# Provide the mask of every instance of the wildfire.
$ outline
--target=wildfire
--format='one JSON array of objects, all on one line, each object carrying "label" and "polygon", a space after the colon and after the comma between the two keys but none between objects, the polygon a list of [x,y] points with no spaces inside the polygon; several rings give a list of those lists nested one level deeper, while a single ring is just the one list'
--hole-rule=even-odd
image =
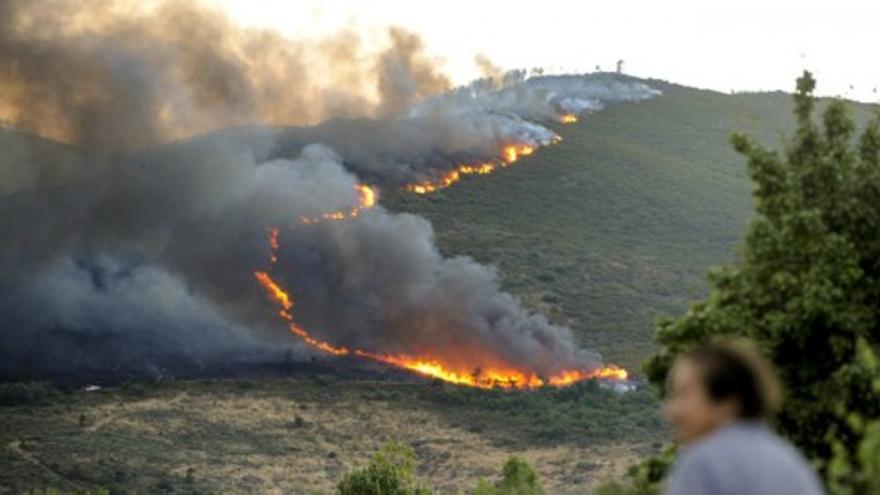
[{"label": "wildfire", "polygon": [[[296,324],[293,311],[295,302],[290,295],[270,274],[271,269],[277,263],[280,246],[278,228],[269,228],[268,236],[270,269],[253,271],[255,278],[270,299],[279,307],[278,314],[285,322],[290,331],[308,345],[323,352],[338,356],[352,355],[409,370],[419,374],[452,383],[481,388],[530,389],[546,386],[563,386],[589,379],[602,379],[625,380],[628,376],[626,370],[613,365],[593,370],[565,370],[554,376],[542,377],[533,372],[506,365],[493,366],[489,369],[455,369],[440,358],[429,356],[414,357],[401,354],[385,354],[338,346],[315,337],[307,330]],[[415,193],[426,193],[455,183],[462,175],[475,174],[489,174],[499,166],[506,166],[522,156],[531,154],[535,149],[525,145],[513,145],[503,148],[504,163],[484,163],[473,165],[461,165],[455,170],[450,172],[439,181],[412,185],[407,188]],[[324,221],[334,221],[355,218],[364,210],[375,206],[377,197],[374,188],[360,184],[355,187],[358,195],[358,204],[346,210],[325,213],[317,217],[300,219],[304,225]]]},{"label": "wildfire", "polygon": [[[546,385],[563,386],[592,378],[624,380],[629,376],[624,369],[612,366],[591,370],[568,370],[544,379],[532,372],[525,372],[517,369],[500,367],[484,370],[454,370],[435,358],[419,358],[402,355],[384,354],[375,353],[359,349],[351,350],[343,346],[336,346],[330,343],[316,338],[303,328],[295,323],[292,311],[294,305],[291,296],[265,271],[254,271],[255,277],[270,298],[281,307],[278,313],[287,323],[289,330],[307,344],[323,352],[338,356],[353,355],[409,370],[428,377],[435,378],[452,383],[482,388],[529,389],[538,388]],[[270,232],[270,239],[278,239],[273,228]]]},{"label": "wildfire", "polygon": [[578,120],[577,116],[573,114],[565,114],[560,117],[560,122],[564,124],[572,124],[577,122]]}]

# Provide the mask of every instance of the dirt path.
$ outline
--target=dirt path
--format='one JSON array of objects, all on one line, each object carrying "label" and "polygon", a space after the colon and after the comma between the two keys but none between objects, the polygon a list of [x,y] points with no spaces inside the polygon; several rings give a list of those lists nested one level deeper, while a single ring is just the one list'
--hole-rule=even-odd
[{"label": "dirt path", "polygon": [[133,411],[145,409],[151,409],[170,408],[181,402],[189,394],[183,393],[179,393],[169,400],[149,399],[140,401],[125,405],[123,409],[115,408],[107,415],[96,420],[91,424],[83,428],[83,432],[90,433],[94,433],[105,426],[115,421],[125,414]]}]

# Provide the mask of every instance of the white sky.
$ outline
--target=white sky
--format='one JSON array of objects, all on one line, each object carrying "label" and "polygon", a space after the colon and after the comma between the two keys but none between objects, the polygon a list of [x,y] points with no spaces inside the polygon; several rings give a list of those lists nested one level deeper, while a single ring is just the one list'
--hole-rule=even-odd
[{"label": "white sky", "polygon": [[208,2],[218,5],[241,24],[275,28],[289,36],[314,38],[349,26],[378,39],[388,25],[398,25],[421,34],[429,53],[445,59],[445,72],[460,84],[480,75],[473,63],[475,54],[483,54],[505,69],[541,66],[555,70],[588,71],[598,66],[611,71],[619,58],[625,60],[624,71],[637,76],[660,78],[683,84],[727,92],[733,90],[793,90],[795,79],[805,67],[817,74],[819,94],[843,96],[869,102],[880,102],[880,0],[790,1],[758,0],[607,0],[541,0],[537,1],[459,0],[422,1],[383,0],[216,0]]}]

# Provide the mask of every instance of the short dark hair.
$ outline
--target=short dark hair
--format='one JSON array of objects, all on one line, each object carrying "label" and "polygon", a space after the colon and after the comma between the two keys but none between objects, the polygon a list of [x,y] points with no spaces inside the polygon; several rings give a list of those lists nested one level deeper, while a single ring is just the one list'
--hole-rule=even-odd
[{"label": "short dark hair", "polygon": [[744,342],[736,342],[725,340],[716,340],[684,354],[682,358],[691,361],[700,369],[702,381],[709,397],[715,402],[734,400],[738,406],[738,415],[741,419],[756,420],[770,420],[781,405],[781,386],[772,366],[754,347]]}]

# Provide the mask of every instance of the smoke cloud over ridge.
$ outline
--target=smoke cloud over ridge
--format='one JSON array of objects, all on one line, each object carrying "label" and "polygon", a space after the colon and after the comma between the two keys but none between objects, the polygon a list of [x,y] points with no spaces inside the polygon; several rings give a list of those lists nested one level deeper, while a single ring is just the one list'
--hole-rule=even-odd
[{"label": "smoke cloud over ridge", "polygon": [[423,55],[421,41],[416,35],[397,28],[389,30],[389,46],[384,52],[372,53],[352,31],[315,41],[293,41],[271,31],[239,28],[222,14],[191,1],[165,2],[150,10],[133,1],[78,0],[69,2],[45,0],[31,1],[13,0],[0,4],[0,85],[4,94],[0,107],[0,119],[62,141],[84,145],[128,149],[139,148],[223,127],[248,124],[313,124],[330,118],[396,114],[418,99],[450,88],[448,78],[434,71],[435,62]]},{"label": "smoke cloud over ridge", "polygon": [[[345,221],[317,221],[333,211],[360,208],[359,186],[394,187],[447,179],[450,173],[474,173],[468,164],[482,164],[481,173],[511,164],[518,156],[559,139],[544,123],[599,109],[607,102],[643,100],[659,94],[638,80],[612,74],[531,77],[517,71],[453,89],[414,33],[391,28],[388,49],[365,57],[353,32],[319,42],[291,41],[271,32],[238,28],[221,14],[194,3],[167,2],[147,11],[122,2],[12,2],[0,3],[0,59],[11,62],[0,67],[0,119],[18,130],[0,129],[0,274],[0,377],[42,376],[87,369],[171,367],[182,362],[200,366],[248,354],[264,357],[299,342],[284,329],[253,275],[273,257],[272,276],[290,292],[295,321],[326,342],[370,352],[437,360],[459,372],[501,367],[543,376],[601,367],[601,357],[580,347],[572,332],[524,309],[514,297],[502,291],[495,271],[466,257],[444,258],[439,252],[426,219],[374,206]],[[269,229],[278,229],[277,247],[266,242]]]}]

